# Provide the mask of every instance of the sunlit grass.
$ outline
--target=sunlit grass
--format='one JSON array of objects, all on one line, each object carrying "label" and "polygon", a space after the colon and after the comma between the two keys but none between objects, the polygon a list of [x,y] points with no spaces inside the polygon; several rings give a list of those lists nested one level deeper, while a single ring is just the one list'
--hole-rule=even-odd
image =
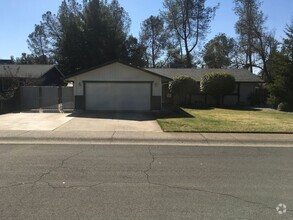
[{"label": "sunlit grass", "polygon": [[269,109],[263,110],[262,109],[256,110],[242,110],[222,109],[218,108],[205,110],[197,109],[188,109],[184,108],[182,110],[189,114],[189,117],[185,117],[181,115],[177,117],[156,119],[164,131],[201,132],[276,132],[293,133],[293,113],[281,112]]}]

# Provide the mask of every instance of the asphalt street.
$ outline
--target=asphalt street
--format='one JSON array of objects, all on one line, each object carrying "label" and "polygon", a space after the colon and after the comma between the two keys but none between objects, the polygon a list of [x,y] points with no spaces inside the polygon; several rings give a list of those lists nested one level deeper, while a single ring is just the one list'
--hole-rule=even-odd
[{"label": "asphalt street", "polygon": [[91,145],[18,145],[1,144],[0,149],[0,219],[101,219],[105,220],[110,219],[128,220],[135,219],[164,219],[168,220],[193,219],[293,219],[293,148],[216,147],[163,146]]}]

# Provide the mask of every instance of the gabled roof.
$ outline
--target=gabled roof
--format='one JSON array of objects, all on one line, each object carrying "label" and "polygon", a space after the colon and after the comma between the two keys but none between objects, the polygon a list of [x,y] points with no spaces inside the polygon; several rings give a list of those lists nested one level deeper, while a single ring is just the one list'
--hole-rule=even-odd
[{"label": "gabled roof", "polygon": [[264,82],[260,77],[252,73],[246,69],[200,69],[188,68],[184,69],[166,68],[146,68],[146,70],[153,72],[167,78],[172,79],[177,76],[183,75],[193,77],[196,81],[200,81],[203,75],[210,72],[223,72],[228,73],[234,76],[236,82],[253,82],[260,83]]},{"label": "gabled roof", "polygon": [[[0,65],[0,77],[7,77],[26,78],[39,78],[46,74],[49,71],[54,68],[56,68],[55,65],[26,65],[28,64],[22,65],[13,64],[9,65]],[[60,73],[62,75],[60,71],[58,70]]]},{"label": "gabled roof", "polygon": [[125,63],[118,60],[115,60],[101,65],[86,69],[73,74],[71,74],[65,77],[65,79],[68,79],[75,76],[83,74],[90,71],[104,67],[110,65],[114,63],[119,63],[139,70],[155,75],[162,77],[168,80],[172,80],[174,77],[183,75],[193,77],[196,81],[200,81],[203,75],[210,72],[223,72],[228,73],[234,76],[236,82],[253,82],[260,83],[264,82],[261,78],[254,74],[253,74],[246,69],[203,69],[185,68],[179,69],[181,68],[142,68],[134,66],[130,64]]},{"label": "gabled roof", "polygon": [[68,79],[78,75],[80,75],[90,71],[104,67],[115,63],[119,63],[130,67],[133,68],[140,70],[144,72],[146,72],[150,74],[165,78],[165,77],[161,75],[143,68],[135,66],[134,65],[125,63],[119,60],[114,60],[109,62],[108,62],[97,66],[82,70],[75,73],[69,75],[64,78],[64,79]]}]

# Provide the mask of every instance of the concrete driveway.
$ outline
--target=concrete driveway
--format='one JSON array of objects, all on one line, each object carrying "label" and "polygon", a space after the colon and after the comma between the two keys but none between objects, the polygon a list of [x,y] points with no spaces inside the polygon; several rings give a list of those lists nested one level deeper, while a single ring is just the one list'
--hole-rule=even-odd
[{"label": "concrete driveway", "polygon": [[39,131],[53,131],[51,130],[60,131],[142,131],[163,132],[151,114],[129,113],[99,113],[97,112],[93,113],[83,112],[81,113],[13,113],[0,115],[0,130],[19,130],[30,131],[34,130]]}]

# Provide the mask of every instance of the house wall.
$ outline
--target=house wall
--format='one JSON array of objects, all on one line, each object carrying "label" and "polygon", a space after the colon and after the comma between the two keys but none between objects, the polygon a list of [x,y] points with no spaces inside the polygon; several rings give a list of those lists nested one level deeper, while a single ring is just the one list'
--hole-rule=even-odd
[{"label": "house wall", "polygon": [[238,102],[238,95],[228,95],[224,97],[224,105],[236,105]]},{"label": "house wall", "polygon": [[240,95],[239,98],[239,103],[248,104],[249,104],[248,98],[251,94],[255,92],[255,89],[258,85],[258,83],[240,83],[239,94]]},{"label": "house wall", "polygon": [[140,81],[153,81],[153,96],[161,96],[161,77],[151,74],[145,72],[119,63],[116,63],[97,69],[88,72],[71,78],[69,80],[73,79],[75,85],[74,88],[74,95],[83,95],[84,88],[83,81],[133,81],[131,82]]},{"label": "house wall", "polygon": [[110,82],[120,82],[118,81],[127,82],[152,82],[152,110],[157,110],[161,109],[161,94],[162,92],[161,77],[156,75],[152,74],[146,72],[117,62],[100,68],[96,69],[90,71],[73,77],[68,79],[70,81],[74,81],[74,92],[76,104],[76,109],[84,109],[84,82],[89,81],[97,81],[101,82],[105,81]]},{"label": "house wall", "polygon": [[42,86],[60,86],[64,85],[63,79],[62,79],[63,77],[59,71],[55,68],[53,68],[47,72],[41,79],[40,82]]},{"label": "house wall", "polygon": [[[255,92],[255,89],[258,85],[258,83],[238,83],[237,90],[232,95],[228,95],[224,96],[224,101],[223,99],[224,105],[230,105],[243,104],[248,105],[250,104],[248,98],[251,94]],[[203,105],[207,104],[208,105],[213,105],[217,104],[215,99],[214,98],[210,96],[206,96],[203,94],[199,95],[193,95],[191,100],[193,104],[200,106]]]}]

